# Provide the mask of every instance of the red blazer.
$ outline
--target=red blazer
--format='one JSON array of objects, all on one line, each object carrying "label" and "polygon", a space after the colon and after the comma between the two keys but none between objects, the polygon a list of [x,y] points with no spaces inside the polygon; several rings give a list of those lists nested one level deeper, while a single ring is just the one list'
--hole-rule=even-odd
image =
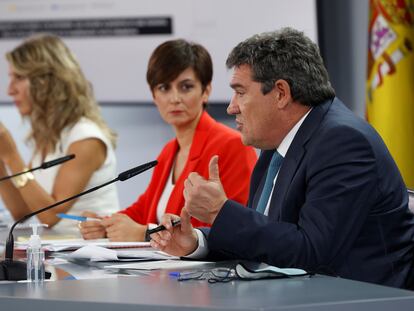
[{"label": "red blazer", "polygon": [[[246,205],[248,198],[250,176],[257,159],[255,150],[242,144],[240,134],[234,130],[212,119],[207,113],[203,112],[195,132],[188,159],[181,175],[178,179],[170,196],[165,212],[179,215],[185,201],[183,196],[184,182],[188,175],[193,171],[208,179],[208,168],[210,159],[214,155],[219,155],[219,165],[220,177],[225,191],[228,198]],[[172,168],[178,148],[177,140],[173,139],[165,145],[157,159],[159,163],[154,169],[150,184],[144,193],[140,195],[136,202],[121,212],[126,214],[140,224],[157,223],[157,206]],[[192,218],[192,223],[195,227],[208,225]]]}]

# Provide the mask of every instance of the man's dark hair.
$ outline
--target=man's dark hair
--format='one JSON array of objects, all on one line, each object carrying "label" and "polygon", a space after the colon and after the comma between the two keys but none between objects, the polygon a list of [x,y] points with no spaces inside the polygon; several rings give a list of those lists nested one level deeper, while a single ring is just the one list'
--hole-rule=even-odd
[{"label": "man's dark hair", "polygon": [[228,68],[238,67],[242,65],[247,65],[251,67],[253,80],[262,84],[262,93],[267,94],[272,90],[276,81],[280,79],[286,80],[290,87],[293,99],[305,105],[315,106],[322,102],[335,96],[335,92],[330,83],[327,71],[325,67],[317,45],[313,42],[301,32],[290,28],[282,28],[281,30],[259,34],[253,36],[240,43],[232,50],[227,59],[226,64]]}]

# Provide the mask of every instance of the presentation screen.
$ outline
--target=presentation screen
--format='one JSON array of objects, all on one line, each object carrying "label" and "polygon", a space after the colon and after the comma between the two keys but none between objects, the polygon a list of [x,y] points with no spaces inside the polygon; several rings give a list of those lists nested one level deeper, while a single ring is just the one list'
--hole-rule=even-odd
[{"label": "presentation screen", "polygon": [[10,102],[7,92],[8,79],[7,75],[8,67],[4,54],[20,43],[28,35],[39,32],[48,32],[60,35],[77,57],[88,80],[92,83],[96,97],[100,103],[128,104],[151,103],[152,98],[145,79],[147,63],[150,55],[154,48],[164,41],[177,38],[182,38],[199,43],[206,47],[211,54],[214,66],[213,89],[210,99],[211,103],[228,103],[232,93],[228,85],[230,75],[225,66],[226,57],[232,48],[240,41],[258,32],[270,31],[285,26],[290,26],[303,31],[316,42],[317,36],[316,0],[211,0],[207,1],[195,0],[53,0],[0,0],[0,102]]}]

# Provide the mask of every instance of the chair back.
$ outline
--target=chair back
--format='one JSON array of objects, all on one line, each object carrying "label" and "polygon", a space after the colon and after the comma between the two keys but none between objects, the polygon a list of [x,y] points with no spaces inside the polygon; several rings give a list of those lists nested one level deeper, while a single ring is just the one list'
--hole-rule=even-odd
[{"label": "chair back", "polygon": [[408,189],[407,189],[409,197],[409,207],[412,212],[414,212],[414,190]]},{"label": "chair back", "polygon": [[[413,256],[412,265],[407,278],[406,283],[406,288],[412,290],[414,290],[414,247],[413,250]],[[410,210],[414,213],[414,191],[410,189],[407,189],[409,197],[409,206]]]}]

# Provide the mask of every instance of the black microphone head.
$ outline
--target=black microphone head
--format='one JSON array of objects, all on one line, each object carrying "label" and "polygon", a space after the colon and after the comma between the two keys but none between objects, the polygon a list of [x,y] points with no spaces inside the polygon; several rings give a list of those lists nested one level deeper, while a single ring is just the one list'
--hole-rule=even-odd
[{"label": "black microphone head", "polygon": [[155,160],[141,165],[123,172],[118,175],[118,180],[123,181],[124,181],[141,173],[153,167],[158,164],[158,161]]},{"label": "black microphone head", "polygon": [[42,163],[41,168],[44,169],[60,164],[61,164],[67,161],[71,160],[75,158],[75,154],[72,154],[65,156],[49,161]]},{"label": "black microphone head", "polygon": [[9,261],[5,260],[0,262],[0,279],[1,281],[6,280],[13,281],[26,280],[27,278],[27,267],[25,262],[19,261]]}]

